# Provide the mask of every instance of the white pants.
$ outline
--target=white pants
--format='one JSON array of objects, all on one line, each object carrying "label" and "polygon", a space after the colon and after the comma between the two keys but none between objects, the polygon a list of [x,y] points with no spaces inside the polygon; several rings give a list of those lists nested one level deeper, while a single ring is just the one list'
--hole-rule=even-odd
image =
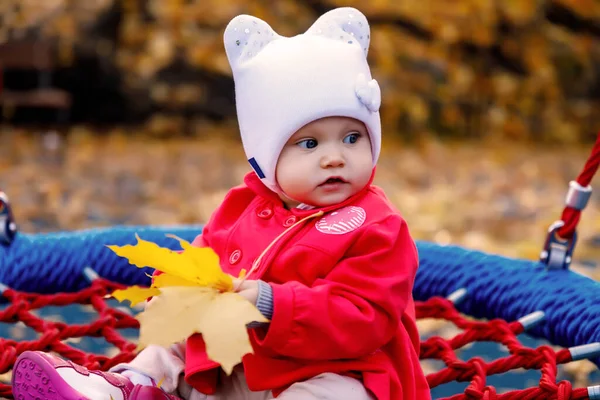
[{"label": "white pants", "polygon": [[[242,365],[238,365],[229,377],[221,370],[220,384],[215,395],[205,395],[192,388],[183,378],[185,359],[185,345],[181,344],[168,349],[157,346],[149,346],[139,353],[137,357],[129,363],[120,364],[110,369],[114,372],[121,372],[129,370],[143,374],[153,379],[157,382],[162,381],[161,387],[168,393],[175,394],[186,400],[270,400],[275,399],[270,391],[255,392],[248,390]],[[293,384],[278,396],[277,400],[373,400],[373,398],[364,387],[360,381],[356,379],[332,373],[324,373],[307,380]]]}]

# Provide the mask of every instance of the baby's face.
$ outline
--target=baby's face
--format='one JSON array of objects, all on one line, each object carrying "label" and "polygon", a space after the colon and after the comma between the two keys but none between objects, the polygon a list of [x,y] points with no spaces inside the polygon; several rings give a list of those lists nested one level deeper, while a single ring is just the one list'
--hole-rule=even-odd
[{"label": "baby's face", "polygon": [[371,176],[373,168],[372,150],[368,133],[364,124],[356,119],[342,117],[327,117],[309,123],[296,132],[288,141],[284,147],[278,160],[276,171],[276,179],[285,196],[280,196],[289,209],[302,203],[318,207],[330,206],[344,201],[365,187]]}]

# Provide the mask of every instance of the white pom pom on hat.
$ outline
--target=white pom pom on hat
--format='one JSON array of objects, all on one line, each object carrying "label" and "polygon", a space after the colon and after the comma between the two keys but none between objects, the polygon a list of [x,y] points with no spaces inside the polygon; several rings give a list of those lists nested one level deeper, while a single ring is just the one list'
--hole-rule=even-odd
[{"label": "white pom pom on hat", "polygon": [[333,9],[322,15],[305,33],[290,37],[279,36],[265,21],[249,15],[239,15],[231,20],[224,32],[224,44],[234,78],[237,114],[244,150],[253,169],[266,186],[276,192],[280,192],[275,177],[275,168],[283,146],[296,131],[308,123],[321,118],[333,116],[351,117],[363,122],[369,132],[373,156],[373,166],[378,160],[381,144],[381,125],[379,111],[381,103],[381,92],[377,81],[372,78],[367,61],[367,56],[370,40],[370,30],[366,17],[358,10],[348,7]]}]

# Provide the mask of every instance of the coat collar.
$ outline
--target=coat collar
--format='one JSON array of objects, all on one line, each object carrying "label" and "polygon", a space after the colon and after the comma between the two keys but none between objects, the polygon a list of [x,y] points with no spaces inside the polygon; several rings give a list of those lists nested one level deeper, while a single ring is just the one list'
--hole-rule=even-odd
[{"label": "coat collar", "polygon": [[[295,208],[288,211],[299,217],[303,217],[319,211],[326,213],[354,203],[366,194],[370,188],[374,179],[376,171],[376,167],[375,167],[368,182],[363,189],[358,192],[344,201],[340,203],[324,207],[318,207],[307,209],[303,209]],[[253,191],[256,195],[261,197],[266,200],[272,202],[277,207],[285,208],[284,204],[277,194],[269,189],[258,177],[255,172],[252,171],[245,175],[244,182],[249,189]]]}]

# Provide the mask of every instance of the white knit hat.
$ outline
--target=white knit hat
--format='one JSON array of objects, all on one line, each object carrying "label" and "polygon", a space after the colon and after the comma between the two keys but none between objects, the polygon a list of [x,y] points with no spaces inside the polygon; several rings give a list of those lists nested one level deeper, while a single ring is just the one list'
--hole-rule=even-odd
[{"label": "white knit hat", "polygon": [[276,192],[280,192],[275,176],[275,169],[282,147],[296,131],[308,123],[324,117],[335,116],[351,117],[361,121],[366,125],[370,136],[374,166],[379,156],[381,144],[381,125],[379,113],[381,94],[378,83],[372,79],[367,59],[370,37],[369,25],[364,15],[356,9],[344,7],[332,10],[324,14],[303,34],[288,38],[279,35],[265,22],[253,16],[241,15],[234,18],[227,26],[224,35],[225,48],[232,69],[235,86],[237,114],[244,150],[251,165],[267,187]]}]

